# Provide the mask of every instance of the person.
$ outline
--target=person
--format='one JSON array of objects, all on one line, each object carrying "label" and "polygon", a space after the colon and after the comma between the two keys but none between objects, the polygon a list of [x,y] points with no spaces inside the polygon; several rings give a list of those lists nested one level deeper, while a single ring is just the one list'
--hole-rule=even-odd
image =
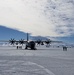
[{"label": "person", "polygon": [[18,50],[18,45],[17,48]]},{"label": "person", "polygon": [[63,51],[67,51],[67,47],[65,46],[63,46]]}]

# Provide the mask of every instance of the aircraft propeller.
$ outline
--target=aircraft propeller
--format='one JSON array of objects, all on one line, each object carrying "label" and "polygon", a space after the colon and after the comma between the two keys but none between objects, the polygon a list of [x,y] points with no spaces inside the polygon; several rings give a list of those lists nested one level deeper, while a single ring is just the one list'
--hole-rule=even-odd
[{"label": "aircraft propeller", "polygon": [[24,43],[24,39],[20,39],[22,40],[19,40],[19,43],[23,45]]},{"label": "aircraft propeller", "polygon": [[16,40],[11,38],[11,40],[9,40],[9,43],[11,43],[11,45],[15,45],[13,44],[17,41]]}]

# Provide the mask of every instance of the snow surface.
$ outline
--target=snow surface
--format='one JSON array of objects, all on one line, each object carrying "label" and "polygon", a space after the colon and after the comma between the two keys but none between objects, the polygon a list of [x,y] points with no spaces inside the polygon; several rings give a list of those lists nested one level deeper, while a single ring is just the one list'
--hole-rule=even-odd
[{"label": "snow surface", "polygon": [[16,46],[0,46],[0,75],[74,75],[74,48],[68,48],[67,51],[63,51],[63,48],[62,47],[58,48],[59,47],[53,47],[39,46],[35,47],[38,49],[36,50],[25,50],[23,45],[23,49],[18,49],[17,51]]}]

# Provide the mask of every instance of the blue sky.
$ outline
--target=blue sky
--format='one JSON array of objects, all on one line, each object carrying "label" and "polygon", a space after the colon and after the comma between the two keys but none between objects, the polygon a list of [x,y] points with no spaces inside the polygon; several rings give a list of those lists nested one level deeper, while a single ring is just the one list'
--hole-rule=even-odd
[{"label": "blue sky", "polygon": [[[45,36],[43,37],[47,36],[51,37],[52,40],[52,37],[59,37],[57,38],[61,40],[69,39],[71,41],[73,40],[74,34],[74,0],[0,0],[0,27],[1,25],[15,30],[18,30],[19,32],[16,31],[15,33],[16,33],[15,35],[14,32],[12,34],[16,36],[17,38],[16,34],[19,33],[20,34],[24,36],[23,34],[29,32],[27,33],[31,33],[32,36]],[[14,37],[10,34],[9,38],[10,36]],[[11,30],[8,31],[12,32]],[[2,33],[1,35],[3,35]]]},{"label": "blue sky", "polygon": [[18,39],[16,40],[23,38],[21,39],[26,39],[26,33],[21,32],[13,29],[2,26],[0,26],[0,40],[10,40],[11,38]]},{"label": "blue sky", "polygon": [[[17,40],[24,39],[26,40],[26,33],[25,32],[21,32],[17,30],[9,28],[4,26],[0,26],[0,40],[11,40],[9,39],[13,38]],[[72,43],[73,45],[74,41],[74,36],[69,36],[65,37],[53,37],[53,40],[56,40],[62,41],[68,43]],[[32,39],[31,33],[29,36],[30,39]],[[49,38],[52,39],[52,37]],[[33,35],[33,37],[34,37],[34,36]],[[35,37],[36,37],[36,36],[35,35]],[[57,39],[55,39],[55,38],[56,38]]]}]

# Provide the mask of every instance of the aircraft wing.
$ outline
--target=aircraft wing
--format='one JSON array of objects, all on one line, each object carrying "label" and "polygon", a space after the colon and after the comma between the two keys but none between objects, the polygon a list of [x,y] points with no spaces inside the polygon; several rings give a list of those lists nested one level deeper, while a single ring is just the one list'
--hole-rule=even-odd
[{"label": "aircraft wing", "polygon": [[7,42],[11,44],[11,45],[14,44],[23,44],[27,43],[27,40],[21,40],[23,39],[19,40],[9,39],[11,40],[0,40],[0,42],[4,42],[2,43]]},{"label": "aircraft wing", "polygon": [[38,44],[42,44],[47,43],[45,44],[57,43],[64,43],[61,41],[56,41],[52,40],[48,39],[50,40],[39,40],[33,41]]},{"label": "aircraft wing", "polygon": [[9,42],[9,40],[0,40],[0,42]]},{"label": "aircraft wing", "polygon": [[61,41],[55,41],[51,40],[52,43],[64,43]]}]

